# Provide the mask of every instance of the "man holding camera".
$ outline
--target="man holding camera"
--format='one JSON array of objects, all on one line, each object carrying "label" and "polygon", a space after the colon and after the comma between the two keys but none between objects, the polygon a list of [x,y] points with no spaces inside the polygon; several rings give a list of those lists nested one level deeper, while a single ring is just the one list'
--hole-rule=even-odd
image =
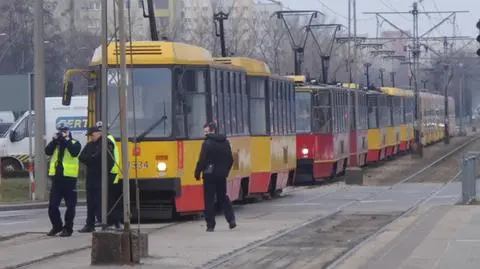
[{"label": "man holding camera", "polygon": [[[60,233],[60,236],[65,237],[71,236],[73,232],[73,223],[75,215],[75,209],[77,201],[77,181],[79,169],[79,161],[78,156],[81,149],[81,145],[77,140],[73,139],[68,127],[64,122],[60,122],[57,126],[57,132],[46,147],[45,150],[46,155],[51,157],[48,174],[52,181],[49,203],[48,213],[53,228],[46,234],[49,236],[54,236]],[[62,224],[59,207],[62,199],[64,199],[67,209],[65,213],[65,225]]]}]

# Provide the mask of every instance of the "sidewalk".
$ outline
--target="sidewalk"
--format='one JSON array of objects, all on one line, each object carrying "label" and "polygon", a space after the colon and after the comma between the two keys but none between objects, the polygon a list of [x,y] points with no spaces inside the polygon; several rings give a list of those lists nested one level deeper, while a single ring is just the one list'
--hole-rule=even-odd
[{"label": "sidewalk", "polygon": [[330,268],[347,269],[383,269],[387,268],[410,269],[475,269],[480,268],[480,228],[480,206],[470,205],[472,206],[438,206],[420,210],[410,216],[400,219],[388,226],[385,230],[362,245],[357,250],[338,266],[334,266]]}]

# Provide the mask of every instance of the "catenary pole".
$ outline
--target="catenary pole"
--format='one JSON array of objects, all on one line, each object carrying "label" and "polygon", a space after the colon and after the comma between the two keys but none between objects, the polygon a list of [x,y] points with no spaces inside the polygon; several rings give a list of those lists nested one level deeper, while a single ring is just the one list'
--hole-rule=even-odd
[{"label": "catenary pole", "polygon": [[35,180],[37,183],[36,195],[39,200],[46,200],[47,186],[46,159],[44,153],[43,155],[45,144],[45,80],[44,35],[44,23],[43,0],[35,0],[34,13],[34,20],[35,22],[34,31],[34,85],[35,91],[34,96],[36,125],[35,123],[35,151],[36,155],[35,159]]},{"label": "catenary pole", "polygon": [[108,182],[107,159],[107,131],[108,127],[107,106],[107,101],[108,97],[107,90],[108,85],[107,84],[108,50],[108,4],[108,0],[102,0],[101,7],[101,18],[102,52],[101,79],[101,117],[103,125],[102,128],[102,149],[101,156],[102,160],[101,167],[101,172],[102,176],[101,180],[102,188],[101,210],[102,226],[104,230],[107,226],[108,208]]}]

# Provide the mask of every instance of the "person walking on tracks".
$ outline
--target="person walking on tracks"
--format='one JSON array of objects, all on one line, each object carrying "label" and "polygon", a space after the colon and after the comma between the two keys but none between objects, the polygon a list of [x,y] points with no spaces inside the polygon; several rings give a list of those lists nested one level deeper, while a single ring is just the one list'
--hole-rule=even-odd
[{"label": "person walking on tracks", "polygon": [[[60,236],[65,237],[71,236],[73,232],[73,224],[75,216],[75,209],[77,202],[77,181],[79,170],[79,161],[78,156],[81,149],[81,145],[77,140],[73,139],[68,127],[65,123],[61,122],[57,125],[57,132],[53,138],[45,148],[45,154],[51,157],[48,174],[52,182],[49,201],[48,214],[53,228],[46,234],[49,236],[54,236],[60,233]],[[60,214],[59,207],[62,199],[64,199],[67,208],[65,214],[65,226],[63,226]]]},{"label": "person walking on tracks", "polygon": [[233,163],[233,158],[230,144],[225,135],[217,133],[217,127],[215,123],[208,123],[204,125],[205,142],[203,142],[200,154],[195,171],[195,177],[198,182],[200,179],[200,175],[203,174],[204,183],[203,181],[205,209],[205,218],[207,226],[206,232],[213,232],[216,224],[215,219],[215,195],[218,202],[222,207],[226,219],[231,230],[237,226],[233,210],[232,205],[227,194],[227,178]]}]

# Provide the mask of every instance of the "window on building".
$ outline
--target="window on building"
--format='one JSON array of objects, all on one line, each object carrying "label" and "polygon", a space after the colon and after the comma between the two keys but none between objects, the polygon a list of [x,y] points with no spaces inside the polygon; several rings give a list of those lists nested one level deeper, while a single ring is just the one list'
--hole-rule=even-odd
[{"label": "window on building", "polygon": [[169,0],[155,0],[154,5],[156,10],[157,9],[168,9],[169,7]]}]

